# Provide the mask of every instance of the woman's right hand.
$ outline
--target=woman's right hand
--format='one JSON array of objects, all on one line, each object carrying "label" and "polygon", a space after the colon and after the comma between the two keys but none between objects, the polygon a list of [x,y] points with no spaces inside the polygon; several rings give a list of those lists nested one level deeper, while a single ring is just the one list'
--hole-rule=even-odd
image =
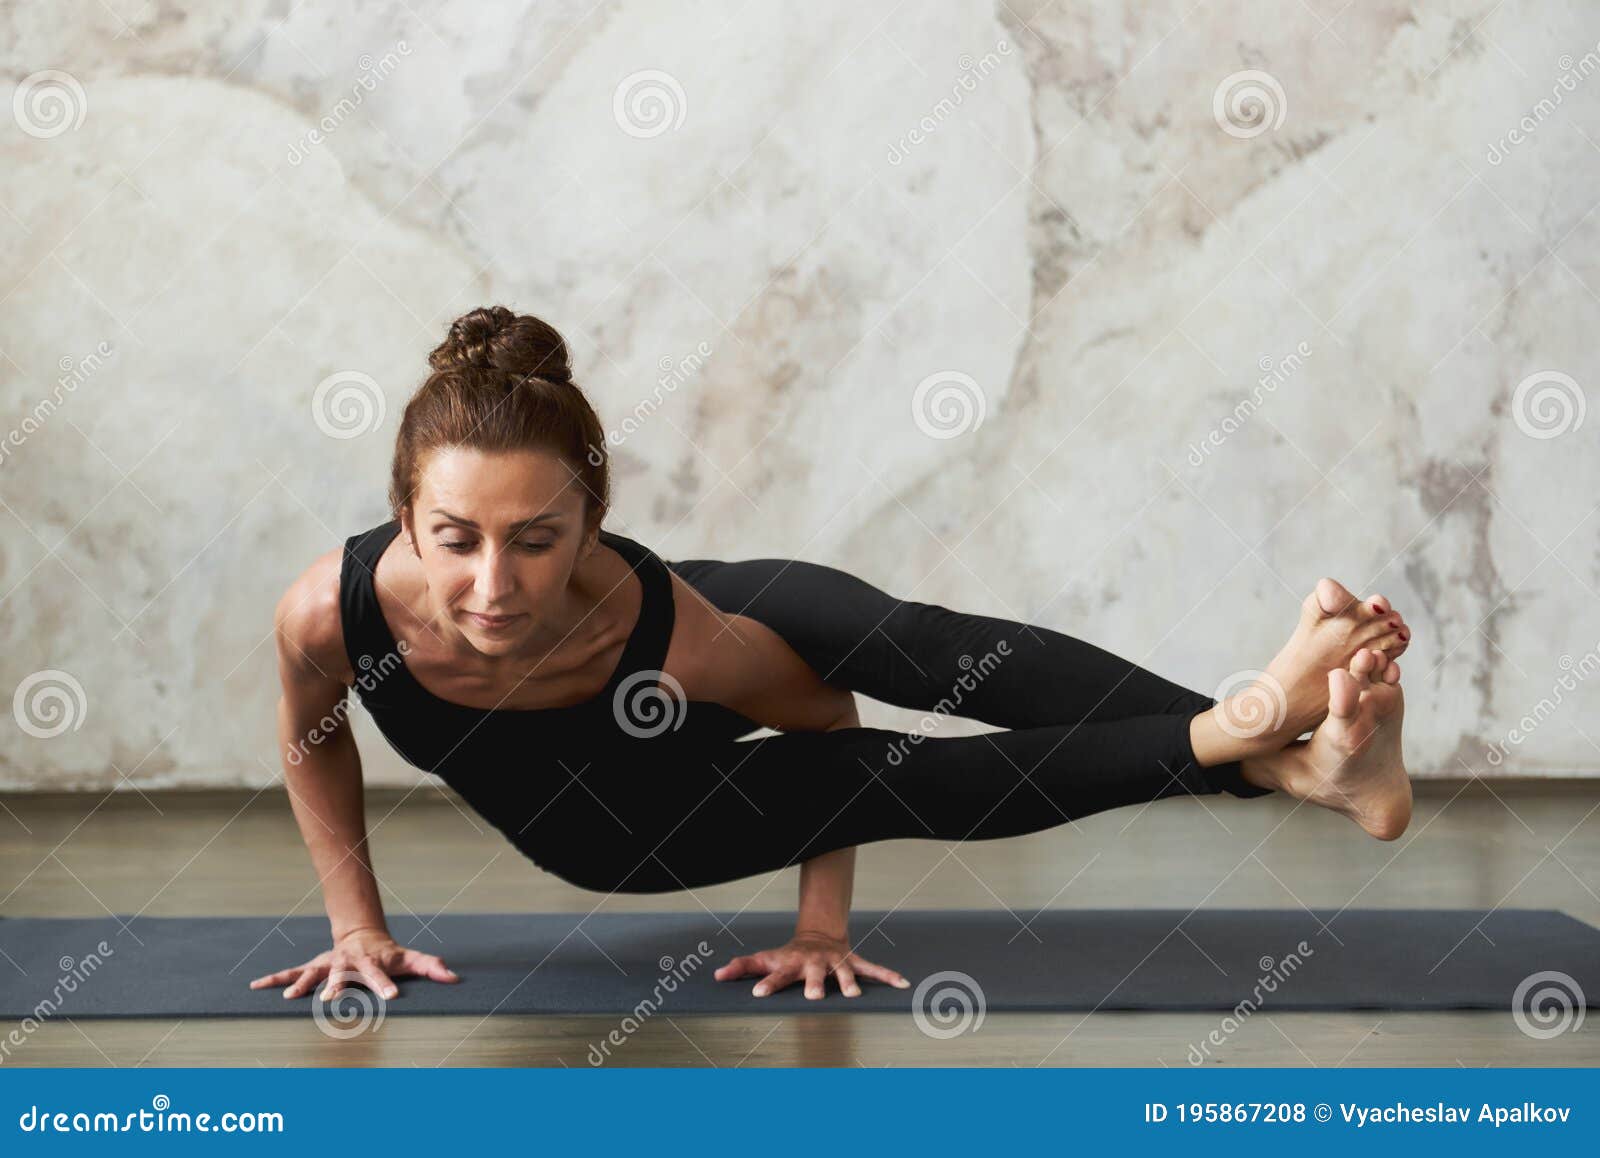
[{"label": "woman's right hand", "polygon": [[338,994],[355,975],[384,999],[396,997],[398,992],[390,977],[417,976],[454,984],[460,978],[439,957],[400,946],[384,928],[359,928],[345,933],[326,951],[304,964],[258,978],[250,982],[250,989],[287,985],[282,996],[287,999],[303,996],[326,977],[329,981],[319,996],[326,1001]]}]

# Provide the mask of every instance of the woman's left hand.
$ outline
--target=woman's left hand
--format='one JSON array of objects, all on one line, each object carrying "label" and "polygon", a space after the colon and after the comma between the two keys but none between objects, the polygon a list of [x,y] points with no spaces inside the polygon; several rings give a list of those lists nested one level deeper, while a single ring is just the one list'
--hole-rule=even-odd
[{"label": "woman's left hand", "polygon": [[797,932],[789,942],[781,947],[735,958],[715,971],[714,976],[719,982],[747,976],[765,974],[752,990],[754,996],[763,997],[786,987],[797,979],[804,979],[806,999],[824,998],[827,974],[834,973],[844,996],[857,997],[861,991],[856,979],[856,973],[902,988],[909,987],[909,982],[897,972],[869,961],[851,951],[847,940],[821,934]]}]

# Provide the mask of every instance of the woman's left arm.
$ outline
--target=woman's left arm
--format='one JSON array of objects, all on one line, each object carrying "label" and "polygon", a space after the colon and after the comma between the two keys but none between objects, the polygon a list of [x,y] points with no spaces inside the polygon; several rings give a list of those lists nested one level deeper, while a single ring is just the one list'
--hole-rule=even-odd
[{"label": "woman's left arm", "polygon": [[[826,683],[775,632],[756,621],[715,611],[703,620],[698,612],[690,622],[715,629],[700,636],[702,647],[690,649],[683,658],[688,698],[717,701],[763,726],[782,731],[826,731],[861,726],[852,692]],[[909,983],[900,973],[862,958],[850,949],[848,925],[856,857],[854,846],[823,853],[802,863],[796,933],[785,946],[735,958],[714,972],[718,981],[760,974],[752,994],[761,998],[803,979],[806,998],[819,999],[825,996],[827,975],[833,974],[846,997],[859,996],[858,973],[904,989]]]}]

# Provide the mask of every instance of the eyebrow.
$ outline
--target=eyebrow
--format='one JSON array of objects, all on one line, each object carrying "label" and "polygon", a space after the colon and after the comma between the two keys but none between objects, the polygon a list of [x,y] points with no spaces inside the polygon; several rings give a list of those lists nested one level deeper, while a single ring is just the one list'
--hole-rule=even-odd
[{"label": "eyebrow", "polygon": [[[546,522],[560,522],[563,517],[562,512],[550,511],[542,514],[513,521],[509,526],[509,535],[514,536],[535,525]],[[481,531],[481,526],[474,521],[451,513],[439,508],[432,508],[429,513],[437,514],[454,523],[471,529]]]}]

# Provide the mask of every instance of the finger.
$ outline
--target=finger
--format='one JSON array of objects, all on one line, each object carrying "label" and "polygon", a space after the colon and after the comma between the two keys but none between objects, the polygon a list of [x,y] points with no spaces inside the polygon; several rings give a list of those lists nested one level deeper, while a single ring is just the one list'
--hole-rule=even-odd
[{"label": "finger", "polygon": [[792,969],[772,971],[752,989],[753,994],[758,997],[764,997],[785,988],[795,980],[797,976]]},{"label": "finger", "polygon": [[741,956],[733,959],[715,971],[713,976],[717,980],[733,980],[756,971],[753,959],[748,956]]},{"label": "finger", "polygon": [[283,997],[287,999],[300,997],[307,993],[315,986],[321,975],[321,967],[307,966],[302,969],[297,979],[284,990]]},{"label": "finger", "polygon": [[253,989],[268,986],[281,985],[298,975],[298,968],[290,968],[255,979],[248,984]]},{"label": "finger", "polygon": [[353,971],[353,965],[342,962],[336,965],[331,964],[327,971],[325,983],[317,996],[317,1000],[328,1001],[335,997],[343,988],[347,979]]},{"label": "finger", "polygon": [[847,997],[854,997],[859,996],[861,991],[857,983],[854,972],[848,960],[842,960],[835,967],[834,971],[838,980],[841,992]]},{"label": "finger", "polygon": [[437,956],[409,950],[404,954],[400,967],[395,972],[399,975],[415,975],[442,982],[458,982],[460,977]]},{"label": "finger", "polygon": [[858,956],[852,956],[852,963],[858,972],[872,978],[883,981],[896,987],[904,988],[909,986],[909,981],[896,971],[869,961]]},{"label": "finger", "polygon": [[373,992],[378,994],[386,1000],[398,996],[398,988],[374,958],[364,957],[358,963],[358,971],[361,978]]},{"label": "finger", "polygon": [[825,997],[827,969],[826,965],[820,961],[807,961],[803,968],[805,984],[804,994],[807,999],[820,999]]}]

